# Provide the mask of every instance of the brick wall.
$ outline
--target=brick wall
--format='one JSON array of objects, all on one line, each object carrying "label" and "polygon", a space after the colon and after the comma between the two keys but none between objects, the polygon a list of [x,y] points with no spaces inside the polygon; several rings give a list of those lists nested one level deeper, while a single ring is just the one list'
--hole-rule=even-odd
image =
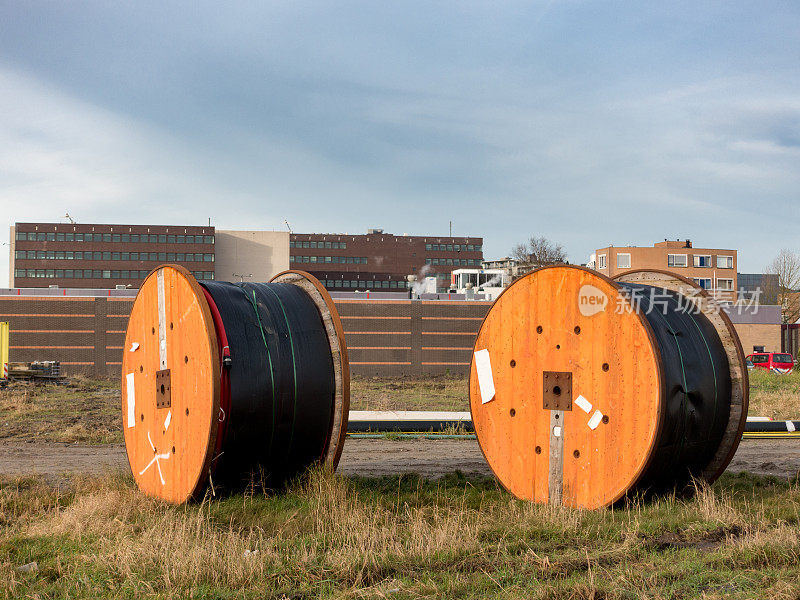
[{"label": "brick wall", "polygon": [[[341,300],[335,301],[345,332],[353,374],[393,376],[467,372],[476,334],[491,302],[412,301],[408,300]],[[65,373],[115,377],[119,376],[127,320],[133,299],[123,298],[18,297],[0,297],[0,321],[10,321],[10,360],[17,363],[38,360],[60,360]]]}]

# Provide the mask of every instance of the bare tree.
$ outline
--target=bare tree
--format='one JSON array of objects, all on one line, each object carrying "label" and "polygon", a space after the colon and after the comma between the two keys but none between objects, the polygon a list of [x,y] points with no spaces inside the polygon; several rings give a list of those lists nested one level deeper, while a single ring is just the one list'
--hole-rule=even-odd
[{"label": "bare tree", "polygon": [[765,295],[775,297],[782,308],[783,323],[795,323],[800,317],[800,279],[800,256],[791,250],[783,249],[778,255],[765,269],[765,273],[777,275],[777,290],[764,290]]},{"label": "bare tree", "polygon": [[533,236],[527,242],[515,245],[511,251],[511,257],[517,260],[521,263],[539,266],[566,262],[567,256],[562,246],[542,236],[538,237]]}]

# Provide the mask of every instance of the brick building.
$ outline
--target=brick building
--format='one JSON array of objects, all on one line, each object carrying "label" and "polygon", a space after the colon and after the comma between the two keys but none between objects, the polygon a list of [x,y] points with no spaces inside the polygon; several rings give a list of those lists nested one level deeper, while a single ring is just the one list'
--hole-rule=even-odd
[{"label": "brick building", "polygon": [[191,271],[198,279],[214,279],[215,251],[215,227],[41,223],[16,223],[11,229],[9,280],[11,287],[113,288],[117,286],[128,286],[136,288],[153,268],[166,262],[179,264]]},{"label": "brick building", "polygon": [[480,267],[482,260],[482,238],[472,237],[398,236],[386,233],[379,229],[374,229],[363,235],[325,234],[291,234],[289,243],[289,267],[308,271],[318,278],[328,289],[345,291],[378,289],[387,290],[407,289],[407,275],[437,276],[437,288],[446,289],[449,285],[451,271],[463,267]]},{"label": "brick building", "polygon": [[693,280],[701,287],[716,295],[720,300],[732,302],[736,300],[737,280],[737,250],[726,249],[694,248],[690,240],[663,241],[648,247],[626,246],[622,247],[610,246],[596,250],[587,265],[610,278],[631,270],[646,269],[656,269],[670,271]]}]

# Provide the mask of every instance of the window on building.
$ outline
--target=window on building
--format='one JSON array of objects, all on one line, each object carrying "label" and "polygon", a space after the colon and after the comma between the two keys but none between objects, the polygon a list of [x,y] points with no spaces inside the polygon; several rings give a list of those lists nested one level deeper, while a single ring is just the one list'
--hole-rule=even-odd
[{"label": "window on building", "polygon": [[687,254],[668,254],[668,267],[687,267]]},{"label": "window on building", "polygon": [[130,241],[130,234],[122,234],[121,237],[121,242],[124,243],[129,243]]},{"label": "window on building", "polygon": [[80,233],[75,233],[75,241],[78,242],[83,242],[84,240],[84,235]]},{"label": "window on building", "polygon": [[112,234],[112,241],[116,243],[121,242],[121,234]]},{"label": "window on building", "polygon": [[712,282],[711,278],[694,278],[695,283],[701,287],[702,289],[707,290],[712,288]]},{"label": "window on building", "polygon": [[712,266],[712,257],[709,255],[693,255],[693,261],[694,267],[701,268],[707,268]]},{"label": "window on building", "polygon": [[716,263],[717,263],[717,268],[733,269],[733,256],[727,255],[718,255]]},{"label": "window on building", "polygon": [[65,241],[65,234],[60,232],[56,234],[56,241]]},{"label": "window on building", "polygon": [[717,289],[725,291],[733,291],[733,279],[729,278],[721,278],[717,280]]},{"label": "window on building", "polygon": [[346,242],[340,242],[340,249],[346,249]]},{"label": "window on building", "polygon": [[627,269],[631,267],[631,255],[628,253],[617,253],[617,268]]},{"label": "window on building", "polygon": [[46,236],[46,240],[49,241],[55,241],[56,239],[56,234],[54,233],[47,233]]},{"label": "window on building", "polygon": [[602,254],[598,256],[598,269],[605,269],[607,265],[606,264],[607,255],[606,254]]}]

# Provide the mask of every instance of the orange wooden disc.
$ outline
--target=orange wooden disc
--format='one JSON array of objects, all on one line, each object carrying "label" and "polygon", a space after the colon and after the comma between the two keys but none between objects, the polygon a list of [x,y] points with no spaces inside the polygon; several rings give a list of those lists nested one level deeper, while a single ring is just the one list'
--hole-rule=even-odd
[{"label": "orange wooden disc", "polygon": [[179,265],[160,266],[148,276],[140,288],[129,318],[122,363],[122,407],[124,436],[129,463],[137,485],[145,494],[174,503],[182,503],[204,491],[214,448],[219,414],[220,380],[217,338],[209,308],[202,290],[191,274]]},{"label": "orange wooden disc", "polygon": [[516,281],[498,297],[485,319],[478,334],[470,372],[470,400],[473,423],[484,456],[503,486],[520,499],[592,509],[615,502],[633,487],[644,470],[655,447],[661,419],[661,357],[647,322],[618,291],[618,286],[601,274],[578,267],[561,266],[539,269]]}]

